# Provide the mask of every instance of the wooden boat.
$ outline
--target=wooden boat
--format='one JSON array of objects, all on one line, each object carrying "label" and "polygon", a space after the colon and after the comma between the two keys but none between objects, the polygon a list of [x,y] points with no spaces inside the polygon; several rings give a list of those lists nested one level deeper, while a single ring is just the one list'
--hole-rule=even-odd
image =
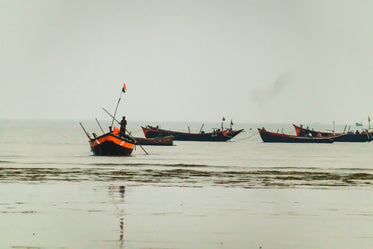
[{"label": "wooden boat", "polygon": [[163,137],[147,138],[135,137],[136,144],[143,145],[155,145],[168,146],[172,146],[173,144],[174,137],[172,136],[166,136],[168,137]]},{"label": "wooden boat", "polygon": [[369,142],[373,140],[373,132],[368,132],[367,130],[362,132],[357,132],[337,133],[327,132],[315,131],[311,129],[307,128],[303,128],[302,126],[298,126],[294,124],[293,125],[294,127],[297,135],[299,136],[303,136],[306,134],[311,134],[312,136],[325,137],[329,137],[338,136],[333,139],[336,142]]},{"label": "wooden boat", "polygon": [[225,136],[233,138],[234,137],[240,133],[243,132],[244,129],[236,130],[228,129],[226,134],[225,135]]},{"label": "wooden boat", "polygon": [[135,146],[135,141],[130,137],[126,135],[125,137],[119,136],[119,132],[115,132],[116,131],[110,132],[97,137],[94,133],[94,138],[90,138],[90,141],[89,141],[91,149],[94,155],[105,156],[127,156],[131,154]]},{"label": "wooden boat", "polygon": [[[114,115],[111,115],[107,110],[103,108],[106,113],[112,117],[112,123],[109,127],[109,132],[99,136],[93,133],[93,139],[83,126],[81,122],[80,125],[84,131],[89,140],[90,148],[94,155],[105,156],[127,156],[131,154],[135,146],[136,141],[135,140],[126,129],[127,122],[123,123],[116,120],[115,115],[122,95],[126,90],[126,86],[124,83],[115,110]],[[118,127],[112,127],[115,120],[119,124],[121,128],[120,130]],[[102,133],[104,133],[104,131],[96,118],[97,123],[101,129]],[[139,143],[139,145],[147,155],[148,154],[142,147]]]},{"label": "wooden boat", "polygon": [[146,138],[152,138],[170,136],[174,136],[174,140],[187,141],[227,141],[231,139],[238,134],[243,131],[243,129],[235,131],[234,130],[226,129],[222,130],[218,129],[214,129],[213,132],[208,133],[202,132],[198,133],[182,132],[161,129],[157,126],[155,127],[148,125],[146,127],[142,127],[144,134]]},{"label": "wooden boat", "polygon": [[263,142],[284,143],[332,143],[334,142],[333,137],[305,137],[293,135],[278,133],[271,132],[267,131],[263,128],[262,129],[258,128],[259,133],[263,141]]}]

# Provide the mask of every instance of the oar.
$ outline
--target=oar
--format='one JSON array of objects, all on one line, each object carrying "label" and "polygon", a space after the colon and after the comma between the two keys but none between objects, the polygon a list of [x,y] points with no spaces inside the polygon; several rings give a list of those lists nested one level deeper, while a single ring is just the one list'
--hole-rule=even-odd
[{"label": "oar", "polygon": [[368,118],[368,130],[372,129],[370,128],[371,124],[370,126],[370,120],[371,122],[369,115]]},{"label": "oar", "polygon": [[[150,154],[142,147],[140,143],[138,143],[134,137],[128,133],[127,129],[125,130],[130,137],[137,143],[135,144],[138,144],[144,152],[148,155]],[[113,118],[113,120],[114,120],[120,125],[121,125],[119,121],[104,108],[102,108],[107,114]]]},{"label": "oar", "polygon": [[96,121],[100,128],[103,134],[104,133],[105,133],[99,122],[97,118],[95,118]]},{"label": "oar", "polygon": [[347,127],[347,123],[345,126],[342,134],[346,134],[345,133]]},{"label": "oar", "polygon": [[201,133],[204,126],[204,123],[203,123],[200,129],[200,133]]},{"label": "oar", "polygon": [[88,132],[86,131],[81,122],[79,122],[80,125],[85,133],[89,139],[90,140],[92,140]]}]

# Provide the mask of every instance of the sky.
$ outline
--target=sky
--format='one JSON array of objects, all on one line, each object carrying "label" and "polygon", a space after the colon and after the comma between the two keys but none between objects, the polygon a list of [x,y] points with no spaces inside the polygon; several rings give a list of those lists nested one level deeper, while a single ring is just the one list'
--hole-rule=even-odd
[{"label": "sky", "polygon": [[[252,123],[256,122],[285,123],[301,122],[344,123],[367,122],[367,117],[373,115],[373,107],[370,101],[373,91],[373,1],[321,0],[308,1],[272,0],[233,1],[209,0],[159,0],[113,1],[83,0],[72,1],[26,0],[0,0],[0,85],[0,118],[13,119],[62,119],[77,120],[110,119],[102,108],[109,110],[113,113],[120,97],[117,117],[125,115],[128,120],[145,121],[220,122],[223,117],[239,122]],[[126,93],[120,94],[124,82],[127,88]]]}]

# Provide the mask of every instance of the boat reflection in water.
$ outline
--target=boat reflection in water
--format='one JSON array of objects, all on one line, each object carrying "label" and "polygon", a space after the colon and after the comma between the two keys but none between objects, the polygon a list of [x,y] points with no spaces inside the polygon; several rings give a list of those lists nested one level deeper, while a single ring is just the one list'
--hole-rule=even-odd
[{"label": "boat reflection in water", "polygon": [[[125,191],[125,186],[121,185],[119,186],[109,186],[109,195],[112,196],[113,202],[115,206],[118,213],[117,214],[119,217],[119,224],[120,230],[119,234],[120,248],[124,248],[124,210],[122,207],[124,203]],[[118,199],[118,195],[119,193],[119,197]]]}]

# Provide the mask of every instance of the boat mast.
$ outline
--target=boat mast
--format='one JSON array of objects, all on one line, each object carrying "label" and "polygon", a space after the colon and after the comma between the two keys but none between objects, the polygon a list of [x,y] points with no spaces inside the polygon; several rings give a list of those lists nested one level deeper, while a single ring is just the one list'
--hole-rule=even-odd
[{"label": "boat mast", "polygon": [[370,127],[370,117],[368,115],[368,132],[371,128]]},{"label": "boat mast", "polygon": [[102,127],[97,118],[95,118],[95,119],[103,134],[105,133]]},{"label": "boat mast", "polygon": [[224,130],[223,125],[224,120],[225,122],[225,117],[222,117],[221,129]]},{"label": "boat mast", "polygon": [[110,128],[111,127],[112,127],[114,122],[117,111],[118,106],[121,99],[122,93],[122,92],[121,90],[120,96],[117,103],[114,114]]}]

